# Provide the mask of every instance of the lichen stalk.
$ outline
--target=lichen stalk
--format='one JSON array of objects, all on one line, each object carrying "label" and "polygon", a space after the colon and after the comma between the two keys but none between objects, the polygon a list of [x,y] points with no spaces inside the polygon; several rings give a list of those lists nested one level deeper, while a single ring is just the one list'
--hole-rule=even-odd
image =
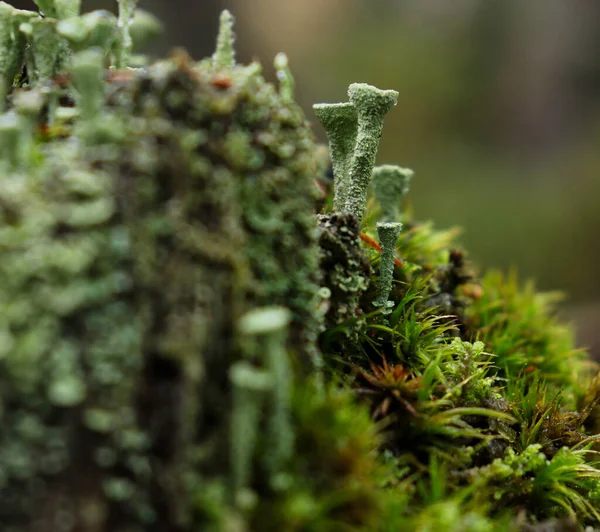
[{"label": "lichen stalk", "polygon": [[288,64],[288,59],[286,55],[282,53],[276,55],[274,62],[274,67],[276,70],[276,74],[280,84],[280,95],[284,101],[293,102],[295,99],[295,81]]},{"label": "lichen stalk", "polygon": [[234,19],[231,13],[227,10],[223,10],[220,17],[219,28],[216,50],[212,59],[215,70],[224,70],[233,68],[235,64],[235,35],[233,29]]},{"label": "lichen stalk", "polygon": [[99,49],[92,49],[80,52],[72,58],[71,73],[77,94],[78,103],[81,110],[82,124],[86,138],[90,141],[97,126],[96,119],[104,103],[105,96],[104,91],[103,74],[104,70],[103,61],[103,55]]},{"label": "lichen stalk", "polygon": [[21,24],[20,29],[26,36],[30,46],[29,53],[28,71],[32,82],[39,85],[53,79],[56,73],[63,67],[68,56],[69,52],[66,40],[58,33],[57,28],[58,20],[50,18],[33,18],[28,22]]},{"label": "lichen stalk", "polygon": [[378,222],[376,227],[382,249],[380,264],[378,292],[373,304],[379,307],[386,307],[388,303],[388,299],[392,288],[396,243],[400,234],[402,226],[401,222]]},{"label": "lichen stalk", "polygon": [[268,392],[272,386],[272,378],[268,372],[255,368],[247,362],[238,362],[231,367],[230,374],[231,383],[233,387],[233,401],[231,419],[231,458],[231,496],[232,502],[235,506],[243,489],[247,488],[252,475],[253,458],[260,428],[260,414]]},{"label": "lichen stalk", "polygon": [[383,126],[384,116],[397,102],[398,92],[393,90],[381,90],[363,83],[350,84],[348,91],[350,100],[356,107],[358,119],[358,129],[355,146],[348,174],[348,187],[346,197],[345,210],[355,215],[360,223],[363,217],[367,199],[367,193],[371,179]]},{"label": "lichen stalk", "polygon": [[4,2],[0,2],[0,112],[4,107],[5,98],[11,88],[14,78],[17,74],[22,62],[26,42],[25,37],[19,30],[19,25],[36,16],[33,12],[18,10]]},{"label": "lichen stalk", "polygon": [[335,212],[342,212],[346,208],[348,189],[349,170],[356,143],[358,128],[358,118],[355,105],[349,101],[342,103],[320,103],[313,106],[314,112],[325,128],[328,138],[334,174],[334,189],[333,208]]},{"label": "lichen stalk", "polygon": [[120,37],[117,48],[115,60],[115,66],[120,69],[127,67],[133,45],[133,42],[131,37],[130,28],[135,10],[139,0],[117,0],[119,5],[118,26],[120,33]]}]

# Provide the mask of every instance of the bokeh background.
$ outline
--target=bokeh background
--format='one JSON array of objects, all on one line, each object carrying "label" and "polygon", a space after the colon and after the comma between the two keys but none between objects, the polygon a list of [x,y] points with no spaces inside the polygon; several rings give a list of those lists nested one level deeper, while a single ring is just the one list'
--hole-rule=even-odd
[{"label": "bokeh background", "polygon": [[[481,267],[516,268],[523,278],[536,278],[539,289],[560,289],[569,295],[564,313],[576,321],[581,341],[600,355],[600,211],[598,204],[600,189],[600,0],[143,0],[140,5],[165,21],[165,35],[148,46],[151,54],[162,55],[171,47],[184,46],[198,59],[212,53],[219,11],[228,7],[237,18],[238,52],[241,60],[259,59],[272,78],[272,59],[278,51],[286,52],[296,78],[298,98],[323,141],[324,135],[310,109],[314,101],[345,101],[347,84],[358,80],[400,91],[399,105],[386,119],[378,163],[394,162],[416,170],[410,197],[419,218],[433,218],[438,226],[459,225],[465,229],[461,241]],[[115,0],[83,0],[84,9],[117,9]],[[9,0],[18,7],[33,8],[32,1]]]}]

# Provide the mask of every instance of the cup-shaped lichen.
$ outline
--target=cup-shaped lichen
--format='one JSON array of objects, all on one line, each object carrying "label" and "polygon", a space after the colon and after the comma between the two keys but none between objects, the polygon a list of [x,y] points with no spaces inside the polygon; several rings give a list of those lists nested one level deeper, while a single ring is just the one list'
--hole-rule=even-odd
[{"label": "cup-shaped lichen", "polygon": [[45,18],[52,18],[61,20],[76,16],[79,14],[81,6],[81,0],[34,0],[43,14]]},{"label": "cup-shaped lichen", "polygon": [[358,128],[355,148],[349,167],[345,209],[355,215],[360,222],[363,216],[367,199],[367,193],[371,179],[383,126],[384,116],[397,102],[398,92],[391,90],[381,90],[363,83],[350,84],[348,91],[350,100],[356,107],[358,119]]},{"label": "cup-shaped lichen", "polygon": [[313,108],[316,115],[324,126],[328,137],[334,176],[334,192],[333,207],[335,212],[342,212],[346,207],[347,193],[350,165],[355,147],[358,128],[358,121],[356,109],[352,102],[343,103],[327,103],[315,104]]},{"label": "cup-shaped lichen", "polygon": [[29,50],[28,73],[32,81],[39,84],[51,80],[58,71],[64,64],[68,54],[67,41],[58,33],[57,26],[58,23],[56,19],[36,17],[21,25],[20,30],[25,34],[29,44]]},{"label": "cup-shaped lichen", "polygon": [[19,25],[36,16],[36,14],[28,11],[18,10],[4,2],[0,2],[0,110],[2,110],[6,94],[12,86],[13,80],[18,73],[23,57],[25,46],[25,37],[19,30]]},{"label": "cup-shaped lichen", "polygon": [[373,303],[375,306],[384,307],[388,304],[388,298],[392,288],[396,242],[398,239],[402,226],[401,222],[379,222],[376,227],[382,249],[380,264],[378,292],[377,296]]},{"label": "cup-shaped lichen", "polygon": [[384,165],[373,168],[372,186],[375,197],[381,209],[381,221],[388,222],[400,221],[401,213],[401,201],[408,191],[413,174],[412,170],[393,165]]},{"label": "cup-shaped lichen", "polygon": [[58,32],[68,40],[71,50],[74,52],[85,50],[91,47],[100,47],[107,54],[110,50],[114,41],[118,38],[117,23],[117,19],[112,13],[102,10],[98,10],[84,15],[80,17],[73,17],[59,22],[58,27]]}]

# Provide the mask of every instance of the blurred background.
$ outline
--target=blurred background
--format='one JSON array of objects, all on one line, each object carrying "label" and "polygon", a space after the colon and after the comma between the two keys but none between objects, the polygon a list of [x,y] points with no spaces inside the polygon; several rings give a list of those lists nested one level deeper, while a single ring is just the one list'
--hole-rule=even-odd
[{"label": "blurred background", "polygon": [[[321,139],[326,140],[310,108],[314,101],[345,101],[348,83],[359,81],[400,91],[399,104],[386,118],[378,163],[396,163],[416,170],[410,197],[419,219],[433,218],[438,226],[458,225],[464,228],[462,243],[481,267],[516,268],[523,278],[536,278],[539,289],[559,289],[569,294],[564,312],[577,322],[580,339],[600,356],[600,208],[600,0],[143,0],[140,5],[166,22],[165,34],[148,48],[152,54],[162,55],[175,46],[185,46],[197,59],[212,53],[220,9],[229,8],[237,18],[238,52],[241,61],[261,60],[268,77],[272,77],[272,60],[279,50],[287,54],[297,82],[297,96]],[[83,0],[84,11],[101,8],[115,10],[115,0]],[[14,6],[33,9],[32,1],[8,0]]]}]

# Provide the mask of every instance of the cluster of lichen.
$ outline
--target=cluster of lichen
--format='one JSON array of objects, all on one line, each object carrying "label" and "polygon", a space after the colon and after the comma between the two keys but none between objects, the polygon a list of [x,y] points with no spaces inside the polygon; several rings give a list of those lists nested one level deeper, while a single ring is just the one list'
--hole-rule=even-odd
[{"label": "cluster of lichen", "polygon": [[322,159],[301,109],[294,103],[294,83],[283,54],[275,59],[279,87],[264,81],[258,64],[236,65],[231,14],[223,12],[215,56],[197,63],[182,52],[145,68],[130,68],[133,44],[156,28],[151,16],[134,16],[135,1],[120,0],[118,18],[102,11],[79,16],[79,0],[38,0],[43,15],[17,10],[0,1],[0,72],[4,112],[0,117],[0,414],[0,521],[5,531],[238,531],[449,530],[464,531],[560,529],[600,523],[600,470],[593,461],[599,385],[584,354],[573,349],[570,331],[552,318],[552,298],[493,273],[477,282],[463,252],[453,248],[454,231],[441,232],[415,221],[401,207],[413,172],[390,165],[374,167],[384,117],[396,102],[397,93],[359,84],[349,86],[350,102],[314,107],[329,136],[334,178],[333,211],[315,213]]}]

